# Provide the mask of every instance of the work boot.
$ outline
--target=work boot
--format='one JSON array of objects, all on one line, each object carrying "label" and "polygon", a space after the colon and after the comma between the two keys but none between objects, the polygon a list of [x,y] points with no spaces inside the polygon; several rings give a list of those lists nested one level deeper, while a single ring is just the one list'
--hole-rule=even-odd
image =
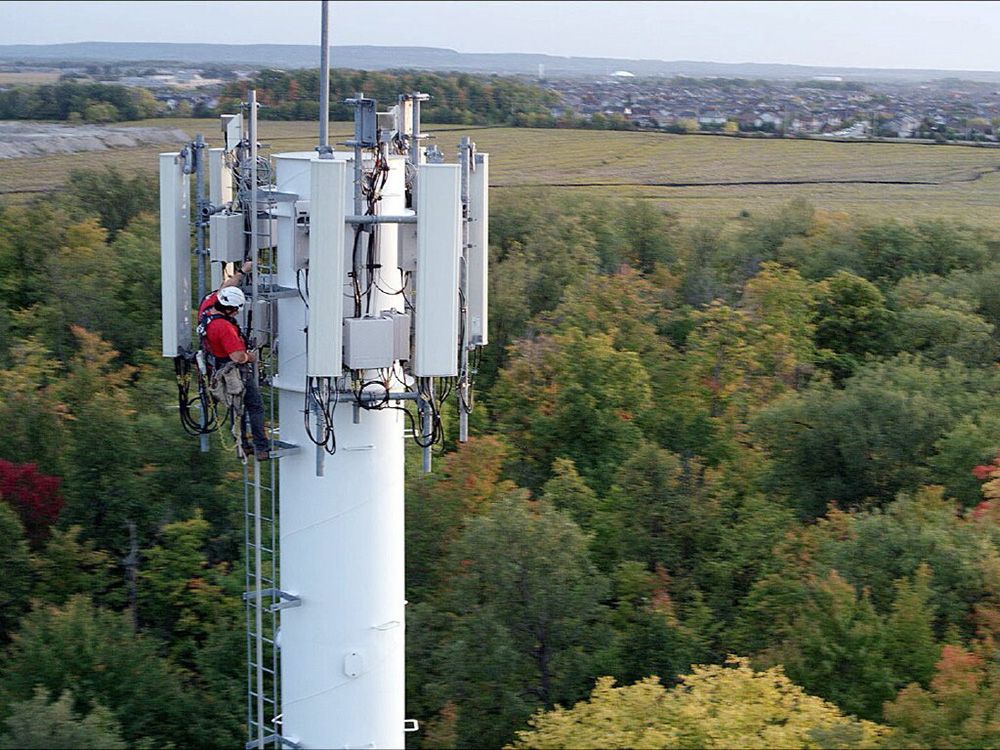
[{"label": "work boot", "polygon": [[257,461],[265,461],[270,458],[270,454],[269,449],[266,448],[255,451],[255,457]]}]

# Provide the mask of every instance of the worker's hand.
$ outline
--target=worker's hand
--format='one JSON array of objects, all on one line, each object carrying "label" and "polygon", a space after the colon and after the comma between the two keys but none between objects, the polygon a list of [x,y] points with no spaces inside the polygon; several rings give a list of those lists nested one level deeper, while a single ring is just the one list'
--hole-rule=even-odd
[{"label": "worker's hand", "polygon": [[245,261],[241,268],[243,274],[247,274],[251,272],[253,266],[252,261]]}]

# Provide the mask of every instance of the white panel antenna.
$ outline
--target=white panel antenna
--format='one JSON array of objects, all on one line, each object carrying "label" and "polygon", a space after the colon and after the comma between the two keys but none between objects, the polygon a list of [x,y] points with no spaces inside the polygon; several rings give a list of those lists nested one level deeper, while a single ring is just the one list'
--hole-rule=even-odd
[{"label": "white panel antenna", "polygon": [[469,246],[467,250],[468,270],[467,304],[469,325],[469,344],[475,346],[485,346],[488,342],[488,276],[489,242],[488,232],[489,216],[488,191],[489,167],[488,154],[475,154],[475,170],[470,173],[469,186]]},{"label": "white panel antenna", "polygon": [[459,325],[458,315],[459,259],[461,249],[460,166],[453,164],[422,164],[417,167],[417,240],[415,330],[413,374],[418,377],[445,377],[458,375],[458,347]]},{"label": "white panel antenna", "polygon": [[213,205],[219,206],[232,201],[232,173],[226,166],[224,157],[225,149],[221,148],[208,148],[209,158],[209,199]]},{"label": "white panel antenna", "polygon": [[182,350],[189,349],[191,344],[191,260],[189,226],[190,214],[190,178],[184,172],[185,161],[179,153],[160,153],[160,224],[161,266],[162,334],[162,356],[173,358]]},{"label": "white panel antenna", "polygon": [[225,138],[225,151],[233,151],[240,142],[242,138],[242,118],[238,115],[221,115],[221,120],[222,128]]},{"label": "white panel antenna", "polygon": [[347,191],[347,170],[345,162],[329,159],[318,159],[311,162],[309,261],[308,281],[309,295],[307,346],[307,375],[311,377],[340,377],[342,370],[342,329],[345,246],[345,203]]}]

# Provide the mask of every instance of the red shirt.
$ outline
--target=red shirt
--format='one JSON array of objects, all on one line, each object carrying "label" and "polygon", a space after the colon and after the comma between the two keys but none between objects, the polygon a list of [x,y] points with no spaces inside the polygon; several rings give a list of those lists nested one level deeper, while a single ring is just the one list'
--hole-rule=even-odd
[{"label": "red shirt", "polygon": [[[238,333],[235,319],[232,323],[225,319],[218,318],[209,322],[206,328],[205,341],[206,349],[217,358],[227,358],[234,352],[246,350],[246,346]],[[214,306],[217,300],[217,293],[213,292],[201,304],[199,310],[199,318],[208,310]]]}]

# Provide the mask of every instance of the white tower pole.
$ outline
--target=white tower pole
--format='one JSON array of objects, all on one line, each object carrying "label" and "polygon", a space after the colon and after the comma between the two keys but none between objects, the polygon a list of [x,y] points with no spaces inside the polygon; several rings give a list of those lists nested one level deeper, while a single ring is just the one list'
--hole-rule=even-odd
[{"label": "white tower pole", "polygon": [[[301,598],[301,605],[283,612],[280,638],[282,683],[282,735],[306,748],[402,748],[404,744],[404,437],[404,416],[399,410],[361,411],[356,423],[350,398],[345,396],[334,414],[337,451],[326,458],[323,476],[317,476],[315,457],[308,449],[280,458],[280,574],[282,590]],[[306,370],[306,307],[298,296],[279,299],[279,355],[278,378],[281,440],[310,448],[304,418]],[[276,158],[277,190],[299,195],[299,202],[282,204],[278,224],[278,285],[296,287],[293,244],[295,206],[311,201],[310,233],[321,231],[313,222],[328,211],[317,204],[325,197],[311,194],[311,165],[320,158],[313,152],[280,154]],[[373,293],[372,314],[403,307],[403,297],[382,292],[402,288],[398,263],[397,226],[381,225],[378,248],[381,278]],[[382,214],[404,214],[404,158],[390,157],[390,176],[380,206]],[[309,287],[309,300],[331,295],[344,301],[346,316],[353,316],[353,300],[344,297],[349,287],[317,288]],[[323,162],[346,162],[347,175],[353,174],[353,154],[337,152]],[[341,199],[345,214],[354,213],[350,177]],[[354,229],[345,225],[345,268],[349,268]]]}]

